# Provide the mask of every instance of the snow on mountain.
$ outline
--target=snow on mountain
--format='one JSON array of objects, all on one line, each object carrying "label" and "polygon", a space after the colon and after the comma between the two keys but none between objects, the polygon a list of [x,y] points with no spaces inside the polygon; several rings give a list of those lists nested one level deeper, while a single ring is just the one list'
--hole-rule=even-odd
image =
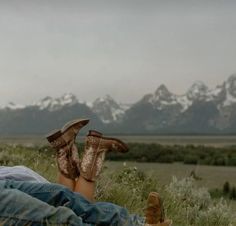
[{"label": "snow on mountain", "polygon": [[130,108],[132,108],[130,107],[134,104],[123,103],[119,103],[120,108],[123,109],[124,112]]},{"label": "snow on mountain", "polygon": [[[189,88],[185,94],[181,95],[176,95],[170,92],[165,85],[160,85],[154,93],[148,94],[143,97],[140,102],[149,103],[153,105],[153,108],[161,111],[171,109],[171,111],[175,111],[180,114],[186,111],[191,105],[197,101],[202,101],[211,102],[215,103],[219,110],[224,111],[224,108],[236,104],[236,74],[229,77],[222,85],[218,85],[215,89],[209,89],[203,82],[197,81]],[[103,98],[98,98],[92,103],[85,103],[93,112],[97,114],[104,123],[109,123],[119,121],[124,115],[127,109],[131,108],[131,105],[117,103],[113,98],[107,95]],[[54,111],[59,110],[65,106],[72,106],[76,104],[82,102],[79,102],[76,96],[70,93],[66,93],[60,97],[54,98],[48,96],[37,102],[31,105],[26,106],[15,104],[11,102],[6,106],[0,109],[9,109],[13,110],[22,109],[33,106],[37,107],[41,110],[45,110]]]},{"label": "snow on mountain", "polygon": [[225,84],[226,93],[225,95],[225,99],[222,105],[223,106],[228,106],[236,103],[236,75],[231,75],[228,79]]},{"label": "snow on mountain", "polygon": [[209,90],[207,86],[202,82],[200,81],[196,81],[190,88],[187,92],[186,94],[189,100],[201,100],[205,98],[206,98],[207,94]]},{"label": "snow on mountain", "polygon": [[[222,94],[224,90],[224,85],[220,86],[220,85],[218,86],[214,89],[208,91],[206,98],[206,101],[214,101],[218,100],[220,96],[225,95],[223,94]],[[225,98],[223,97],[219,99]]]},{"label": "snow on mountain", "polygon": [[185,111],[192,105],[193,101],[189,99],[187,95],[178,95],[180,96],[176,96],[177,100],[177,101],[181,106],[181,112],[184,112]]},{"label": "snow on mountain", "polygon": [[171,101],[175,100],[175,95],[174,95],[171,93],[169,91],[166,86],[162,84],[156,91],[154,95],[153,94],[154,100],[155,101]]},{"label": "snow on mountain", "polygon": [[154,108],[159,110],[163,110],[171,106],[180,106],[180,113],[186,111],[194,102],[199,101],[203,101],[207,102],[211,101],[217,105],[218,110],[236,103],[236,74],[229,76],[227,81],[213,89],[209,89],[203,82],[199,81],[195,82],[188,90],[185,94],[181,95],[176,95],[172,93],[167,89],[165,85],[161,85],[153,94],[147,94],[142,98],[141,102],[147,102],[152,104]]},{"label": "snow on mountain", "polygon": [[229,92],[230,95],[234,97],[236,97],[236,74],[234,74],[230,76],[226,82],[226,87]]},{"label": "snow on mountain", "polygon": [[154,94],[149,94],[143,97],[142,101],[151,103],[156,109],[161,110],[167,106],[172,105],[178,104],[177,101],[176,95],[173,94],[169,92],[169,91],[166,87],[166,86],[162,84],[162,85],[158,87]]},{"label": "snow on mountain", "polygon": [[223,109],[221,108],[227,107],[231,105],[236,103],[236,75],[231,75],[222,85],[218,85],[215,89],[210,90],[207,92],[206,101],[212,101],[215,103],[216,103],[218,109]]},{"label": "snow on mountain", "polygon": [[113,98],[108,95],[107,95],[103,98],[98,98],[93,102],[92,107],[93,112],[95,112],[100,118],[104,123],[111,123],[111,122],[119,120],[127,109],[127,106],[123,105],[119,105]]},{"label": "snow on mountain", "polygon": [[172,93],[167,89],[165,85],[161,85],[155,92],[156,93],[152,94],[145,95],[142,101],[151,103],[156,109],[161,110],[171,106],[180,106],[180,112],[184,112],[185,111],[192,105],[194,101],[201,100],[205,100],[207,101],[212,100],[213,93],[215,95],[221,91],[215,91],[211,93],[210,92],[210,91],[206,85],[202,82],[198,81],[191,86],[185,94],[181,95],[176,95]]},{"label": "snow on mountain", "polygon": [[172,93],[167,89],[165,85],[162,85],[158,87],[154,94],[149,94],[143,97],[142,101],[151,103],[156,109],[161,110],[168,108],[166,107],[175,106],[180,106],[182,110],[180,111],[182,112],[188,109],[188,108],[192,103],[193,101],[189,99],[190,98],[186,95],[176,95]]},{"label": "snow on mountain", "polygon": [[12,102],[10,102],[3,108],[8,109],[14,110],[26,108],[24,107],[26,106],[22,105],[16,104]]},{"label": "snow on mountain", "polygon": [[79,102],[75,95],[74,95],[70,93],[67,93],[62,96],[58,98],[46,97],[41,100],[33,105],[39,107],[40,110],[43,110],[48,109],[50,111],[55,111],[60,109],[65,106],[72,106],[78,103],[80,103]]}]

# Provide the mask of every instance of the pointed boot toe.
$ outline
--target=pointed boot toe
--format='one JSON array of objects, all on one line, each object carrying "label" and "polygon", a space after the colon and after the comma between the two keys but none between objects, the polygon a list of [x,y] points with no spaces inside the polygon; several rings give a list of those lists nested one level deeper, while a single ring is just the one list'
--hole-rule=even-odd
[{"label": "pointed boot toe", "polygon": [[105,137],[103,138],[105,142],[106,140],[109,146],[110,146],[110,150],[108,151],[114,151],[124,153],[128,152],[129,150],[128,146],[122,141],[118,139],[114,138],[109,138]]}]

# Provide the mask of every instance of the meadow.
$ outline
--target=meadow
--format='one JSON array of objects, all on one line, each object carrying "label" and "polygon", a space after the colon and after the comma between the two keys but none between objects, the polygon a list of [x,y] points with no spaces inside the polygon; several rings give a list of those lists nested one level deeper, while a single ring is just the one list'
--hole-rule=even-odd
[{"label": "meadow", "polygon": [[236,167],[213,166],[199,165],[188,165],[180,163],[171,163],[173,164],[165,163],[149,163],[129,162],[109,161],[104,165],[111,171],[119,171],[127,167],[135,167],[139,170],[145,172],[150,176],[154,176],[158,179],[158,183],[163,186],[170,183],[174,176],[180,179],[184,178],[189,177],[194,173],[197,178],[195,184],[199,187],[203,186],[209,188],[207,189],[212,189],[219,188],[223,187],[224,183],[228,181],[232,186],[236,186]]},{"label": "meadow", "polygon": [[[116,203],[129,209],[130,212],[142,215],[148,193],[154,190],[160,192],[164,200],[164,204],[166,208],[166,215],[174,221],[173,225],[182,226],[198,226],[202,225],[211,226],[215,225],[224,226],[236,226],[236,201],[230,199],[221,192],[217,197],[213,191],[223,191],[223,187],[226,182],[229,182],[231,188],[236,186],[236,166],[219,166],[199,164],[187,164],[183,162],[174,162],[169,163],[128,161],[123,159],[122,161],[107,161],[100,179],[97,185],[96,194],[97,200],[108,201]],[[43,142],[33,143],[34,138],[19,139],[20,143],[16,140],[11,138],[6,142],[2,141],[0,145],[0,165],[24,165],[29,167],[42,175],[52,182],[56,182],[57,168],[55,161],[55,152],[47,145]],[[130,147],[140,148],[141,149],[146,145],[149,150],[151,144],[153,148],[153,142],[142,143],[142,142],[130,143]],[[216,146],[222,150],[230,150],[230,154],[234,153],[234,146],[226,146],[221,144]],[[171,145],[170,143],[161,145],[163,149],[172,147],[176,148],[176,144]],[[189,147],[190,144],[185,144],[181,150],[187,151],[186,146]],[[199,147],[205,146],[202,142]],[[211,145],[205,145],[211,149]],[[232,145],[232,140],[228,144]]]}]

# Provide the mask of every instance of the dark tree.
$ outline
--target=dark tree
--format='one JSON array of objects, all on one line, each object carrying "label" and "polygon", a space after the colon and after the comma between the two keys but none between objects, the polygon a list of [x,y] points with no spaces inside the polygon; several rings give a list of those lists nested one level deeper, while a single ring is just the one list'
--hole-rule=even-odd
[{"label": "dark tree", "polygon": [[226,181],[223,186],[223,192],[224,194],[228,194],[230,191],[230,185],[228,181]]}]

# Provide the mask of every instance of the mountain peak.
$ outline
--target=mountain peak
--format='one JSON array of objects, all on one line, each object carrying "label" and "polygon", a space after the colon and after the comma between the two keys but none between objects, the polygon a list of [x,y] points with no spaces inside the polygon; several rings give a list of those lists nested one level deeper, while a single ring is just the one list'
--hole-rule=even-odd
[{"label": "mountain peak", "polygon": [[209,90],[207,86],[201,81],[198,81],[194,82],[187,92],[187,97],[190,99],[201,99],[201,98],[206,96],[206,95]]},{"label": "mountain peak", "polygon": [[50,111],[54,111],[59,109],[67,105],[71,106],[77,104],[79,102],[77,98],[74,94],[70,93],[65,93],[65,94],[58,98],[55,98],[55,99],[49,96],[46,97],[41,100],[35,104],[35,105],[39,107],[40,110],[48,109]]},{"label": "mountain peak", "polygon": [[141,100],[141,102],[147,102],[153,105],[155,107],[153,108],[159,109],[159,110],[167,107],[168,106],[176,104],[176,95],[172,94],[167,88],[166,86],[162,84],[157,89],[154,94],[148,94],[144,96]]},{"label": "mountain peak", "polygon": [[104,123],[109,123],[113,121],[116,121],[120,119],[124,113],[125,109],[118,104],[110,95],[106,95],[102,98],[98,98],[93,102],[92,109],[100,118]]},{"label": "mountain peak", "polygon": [[66,93],[60,97],[59,100],[60,100],[62,105],[70,104],[71,105],[78,103],[78,99],[77,98],[74,94],[70,93]]},{"label": "mountain peak", "polygon": [[229,82],[230,83],[235,81],[236,79],[236,73],[231,75],[230,75],[228,79],[227,78],[227,82]]},{"label": "mountain peak", "polygon": [[162,96],[163,95],[170,94],[169,90],[167,88],[164,84],[161,84],[157,89],[155,92],[156,97],[157,95],[161,95]]},{"label": "mountain peak", "polygon": [[118,103],[109,95],[105,95],[105,96],[101,98],[102,97],[97,98],[93,103],[93,109],[100,108],[102,105],[104,109],[105,105],[107,107],[118,108],[120,107]]},{"label": "mountain peak", "polygon": [[96,99],[95,98],[94,104],[100,102],[116,102],[114,100],[110,95],[106,94],[104,97],[100,97]]},{"label": "mountain peak", "polygon": [[195,81],[192,85],[190,89],[196,88],[197,89],[202,89],[207,90],[208,88],[205,84],[204,82],[200,81]]},{"label": "mountain peak", "polygon": [[234,98],[236,98],[236,74],[232,74],[228,79],[225,84],[226,84],[226,88],[229,94]]}]

